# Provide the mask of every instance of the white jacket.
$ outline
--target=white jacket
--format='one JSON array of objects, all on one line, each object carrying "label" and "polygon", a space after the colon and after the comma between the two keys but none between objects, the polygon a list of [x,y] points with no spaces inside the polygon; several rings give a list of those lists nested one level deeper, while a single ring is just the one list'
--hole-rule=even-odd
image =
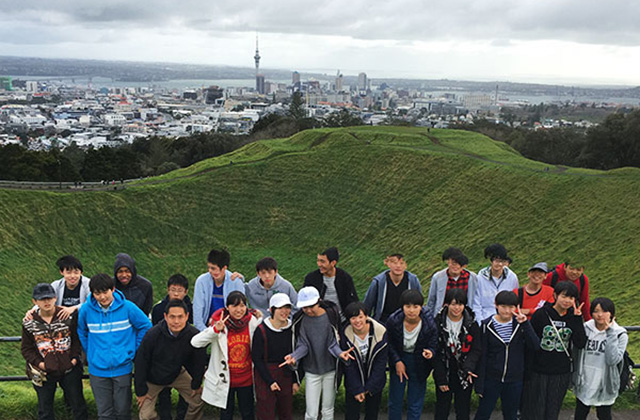
[{"label": "white jacket", "polygon": [[[65,288],[65,282],[64,277],[51,283],[52,287],[54,288],[56,295],[56,305],[62,306],[62,302]],[[80,285],[80,300],[81,304],[85,302],[90,294],[90,290],[89,285],[90,281],[89,277],[81,276]]]},{"label": "white jacket", "polygon": [[[202,395],[202,400],[209,404],[220,408],[225,409],[226,407],[230,384],[230,380],[228,364],[228,354],[227,331],[226,327],[221,333],[216,333],[211,325],[192,338],[191,343],[192,347],[201,348],[212,344],[209,364],[207,370],[204,375],[204,383]],[[262,317],[258,318],[252,315],[249,325],[249,332],[252,340],[254,331],[262,321]]]}]

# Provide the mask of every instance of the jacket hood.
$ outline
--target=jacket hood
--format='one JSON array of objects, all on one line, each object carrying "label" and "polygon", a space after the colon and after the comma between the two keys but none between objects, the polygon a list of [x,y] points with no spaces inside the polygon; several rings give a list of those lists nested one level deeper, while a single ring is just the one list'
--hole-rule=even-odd
[{"label": "jacket hood", "polygon": [[[584,326],[588,336],[590,332],[591,332],[595,334],[597,333],[604,332],[599,330],[598,330],[593,319],[590,320],[584,323]],[[616,335],[620,333],[626,332],[626,329],[622,327],[614,320],[610,328]]]},{"label": "jacket hood", "polygon": [[[382,341],[383,337],[386,332],[386,328],[381,324],[374,319],[368,316],[367,321],[369,324],[369,331],[373,336],[376,342]],[[344,334],[351,342],[355,342],[355,334],[352,327],[349,323],[344,330]]]},{"label": "jacket hood", "polygon": [[[117,289],[113,289],[113,301],[108,311],[113,311],[119,308],[124,305],[125,300],[126,300],[123,293]],[[88,303],[89,308],[95,311],[104,312],[101,306],[91,293],[89,300],[84,303]]]},{"label": "jacket hood", "polygon": [[563,279],[566,278],[565,268],[565,264],[563,262],[562,264],[558,264],[555,268],[556,272],[558,273],[559,279]]},{"label": "jacket hood", "polygon": [[[247,285],[253,285],[263,290],[267,290],[263,285],[259,277],[260,276],[256,276],[247,283]],[[274,282],[272,286],[269,290],[273,289],[273,288],[277,289],[282,283],[285,279],[277,273]]]},{"label": "jacket hood", "polygon": [[289,328],[291,328],[292,324],[292,321],[288,318],[287,323],[284,327],[281,328],[277,328],[272,325],[270,316],[264,319],[264,324],[271,330],[275,332],[281,332]]},{"label": "jacket hood", "polygon": [[135,261],[131,256],[125,253],[118,253],[114,265],[114,277],[117,283],[117,272],[119,268],[125,267],[129,269],[132,273],[132,277],[131,282],[133,282],[137,277],[137,272],[136,268]]}]

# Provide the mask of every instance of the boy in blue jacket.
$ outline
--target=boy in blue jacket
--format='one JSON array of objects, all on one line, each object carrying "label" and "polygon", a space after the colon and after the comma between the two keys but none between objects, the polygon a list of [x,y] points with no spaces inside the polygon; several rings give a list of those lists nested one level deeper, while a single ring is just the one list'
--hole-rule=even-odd
[{"label": "boy in blue jacket", "polygon": [[500,291],[495,298],[496,314],[485,319],[482,323],[482,357],[479,365],[478,378],[476,382],[476,392],[480,398],[480,403],[474,420],[489,420],[499,397],[501,400],[503,416],[505,420],[516,420],[522,392],[525,367],[525,354],[527,350],[534,350],[539,347],[540,341],[527,318],[519,309],[517,295],[511,291]]},{"label": "boy in blue jacket", "polygon": [[125,299],[123,293],[115,289],[115,280],[106,274],[97,274],[90,279],[90,298],[80,308],[78,322],[78,336],[87,355],[90,382],[97,408],[99,419],[130,419],[132,394],[131,383],[134,356],[145,334],[151,327],[150,319],[133,303]]}]

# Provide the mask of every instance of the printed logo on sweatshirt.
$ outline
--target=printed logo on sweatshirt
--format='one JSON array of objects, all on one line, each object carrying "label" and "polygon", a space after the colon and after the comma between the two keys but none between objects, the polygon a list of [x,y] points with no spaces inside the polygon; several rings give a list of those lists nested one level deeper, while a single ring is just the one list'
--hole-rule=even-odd
[{"label": "printed logo on sweatshirt", "polygon": [[605,351],[606,344],[606,340],[594,340],[588,339],[585,347],[585,351],[596,353],[604,353]]},{"label": "printed logo on sweatshirt", "polygon": [[[548,325],[543,329],[540,347],[545,351],[555,351],[565,353],[565,348],[569,350],[569,341],[573,331],[569,328],[563,328],[561,327],[557,328],[557,333],[553,326]],[[558,339],[561,338],[562,342]]]}]

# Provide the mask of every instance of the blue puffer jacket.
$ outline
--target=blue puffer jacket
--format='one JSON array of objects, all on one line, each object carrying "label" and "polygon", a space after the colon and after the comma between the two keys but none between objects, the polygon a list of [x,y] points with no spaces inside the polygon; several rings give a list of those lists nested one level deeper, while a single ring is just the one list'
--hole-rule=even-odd
[{"label": "blue puffer jacket", "polygon": [[[438,333],[434,319],[430,312],[423,306],[420,316],[422,321],[421,329],[418,335],[414,352],[417,374],[419,380],[425,380],[430,375],[432,368],[432,361],[425,359],[422,355],[424,349],[430,350],[435,357],[437,347]],[[389,360],[390,374],[396,374],[395,367],[396,363],[400,361],[403,353],[403,343],[404,339],[403,324],[405,316],[402,308],[400,308],[389,317],[386,324],[389,349]]]}]

